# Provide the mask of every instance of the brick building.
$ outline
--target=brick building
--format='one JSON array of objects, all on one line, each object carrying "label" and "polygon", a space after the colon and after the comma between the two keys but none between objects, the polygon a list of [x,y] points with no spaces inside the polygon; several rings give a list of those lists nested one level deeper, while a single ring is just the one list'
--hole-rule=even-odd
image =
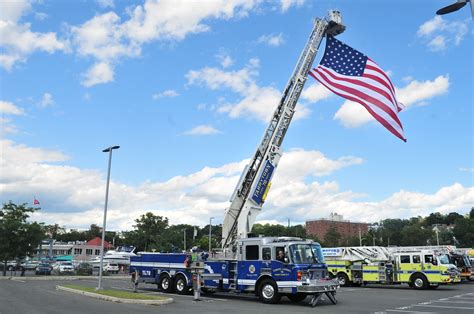
[{"label": "brick building", "polygon": [[332,212],[329,219],[322,218],[322,219],[306,221],[305,228],[308,235],[316,236],[318,239],[323,240],[331,227],[334,227],[337,232],[341,235],[341,238],[345,239],[356,236],[357,238],[359,235],[359,229],[362,236],[367,233],[369,228],[369,224],[367,223],[351,222],[347,220],[343,220],[343,216]]}]

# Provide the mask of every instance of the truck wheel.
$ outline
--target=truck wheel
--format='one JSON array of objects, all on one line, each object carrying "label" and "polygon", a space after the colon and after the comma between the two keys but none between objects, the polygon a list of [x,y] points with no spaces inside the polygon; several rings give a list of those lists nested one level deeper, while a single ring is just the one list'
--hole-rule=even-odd
[{"label": "truck wheel", "polygon": [[181,295],[184,295],[188,293],[189,289],[187,285],[187,282],[183,275],[178,275],[175,279],[174,284],[174,288],[177,293]]},{"label": "truck wheel", "polygon": [[413,276],[411,280],[412,287],[418,290],[423,290],[428,288],[429,286],[428,280],[427,280],[425,276],[417,274]]},{"label": "truck wheel", "polygon": [[305,300],[307,295],[302,293],[299,293],[295,294],[288,294],[287,296],[292,303],[296,303]]},{"label": "truck wheel", "polygon": [[278,287],[274,281],[268,278],[266,279],[265,279],[260,283],[258,291],[259,291],[259,296],[260,300],[264,303],[270,304],[274,304],[278,303],[281,298],[281,296],[278,291]]},{"label": "truck wheel", "polygon": [[337,275],[337,279],[340,285],[346,287],[350,285],[350,282],[348,276],[344,273],[338,273]]},{"label": "truck wheel", "polygon": [[162,274],[159,284],[159,288],[164,292],[168,293],[172,293],[173,291],[173,285],[170,277],[168,274],[164,274],[163,276]]}]

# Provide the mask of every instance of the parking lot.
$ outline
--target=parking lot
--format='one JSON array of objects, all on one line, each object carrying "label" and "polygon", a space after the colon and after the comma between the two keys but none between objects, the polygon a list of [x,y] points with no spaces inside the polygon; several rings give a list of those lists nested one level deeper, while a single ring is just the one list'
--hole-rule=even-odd
[{"label": "parking lot", "polygon": [[[170,313],[315,313],[428,313],[472,313],[474,309],[474,281],[453,286],[447,286],[434,290],[416,291],[404,286],[372,286],[357,288],[341,288],[337,295],[338,305],[332,305],[327,299],[322,301],[316,308],[312,308],[305,302],[294,304],[284,297],[280,304],[272,305],[261,304],[255,296],[251,295],[217,293],[209,297],[204,295],[201,302],[194,301],[192,295],[183,296],[174,294],[166,294],[173,297],[175,302],[160,307],[159,312]],[[56,290],[56,285],[64,284],[70,280],[59,280],[49,276],[43,276],[41,280],[33,280],[27,277],[16,277],[12,280],[0,280],[0,313],[111,313],[150,313],[158,311],[155,306],[124,304],[115,303],[93,299],[83,296]],[[127,278],[104,278],[104,288],[124,290],[132,290],[131,284]],[[140,285],[140,292],[151,294],[162,295],[154,285]],[[97,286],[97,278],[92,277],[74,282],[74,283],[90,286]]]}]

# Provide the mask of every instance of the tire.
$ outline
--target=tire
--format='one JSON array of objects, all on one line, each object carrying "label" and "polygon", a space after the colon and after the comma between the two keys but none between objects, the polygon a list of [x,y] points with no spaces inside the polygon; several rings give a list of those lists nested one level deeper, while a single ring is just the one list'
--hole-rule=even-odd
[{"label": "tire", "polygon": [[288,294],[287,296],[292,303],[297,303],[302,301],[306,299],[307,295],[302,293],[298,293],[296,294]]},{"label": "tire", "polygon": [[411,281],[412,287],[415,289],[419,290],[423,290],[428,289],[429,285],[429,283],[427,279],[424,275],[419,274],[415,274],[417,275],[412,276]]},{"label": "tire", "polygon": [[258,292],[260,300],[264,303],[269,304],[275,304],[279,302],[281,298],[281,295],[279,294],[277,285],[274,280],[267,278],[262,280],[262,281],[259,285]]},{"label": "tire", "polygon": [[167,293],[172,293],[174,289],[173,284],[171,277],[167,274],[165,274],[160,277],[159,286],[160,290]]},{"label": "tire", "polygon": [[349,277],[344,273],[338,273],[336,277],[340,285],[340,286],[347,287],[350,285]]},{"label": "tire", "polygon": [[177,293],[181,295],[185,295],[188,294],[189,290],[189,287],[188,287],[186,278],[182,275],[177,275],[174,281],[174,289],[176,292]]}]

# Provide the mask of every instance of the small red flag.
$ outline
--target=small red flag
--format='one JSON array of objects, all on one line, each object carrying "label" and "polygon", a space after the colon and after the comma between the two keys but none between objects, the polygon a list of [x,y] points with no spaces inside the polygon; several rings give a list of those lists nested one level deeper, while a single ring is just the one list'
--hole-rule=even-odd
[{"label": "small red flag", "polygon": [[34,205],[40,205],[40,203],[35,197],[34,200]]}]

